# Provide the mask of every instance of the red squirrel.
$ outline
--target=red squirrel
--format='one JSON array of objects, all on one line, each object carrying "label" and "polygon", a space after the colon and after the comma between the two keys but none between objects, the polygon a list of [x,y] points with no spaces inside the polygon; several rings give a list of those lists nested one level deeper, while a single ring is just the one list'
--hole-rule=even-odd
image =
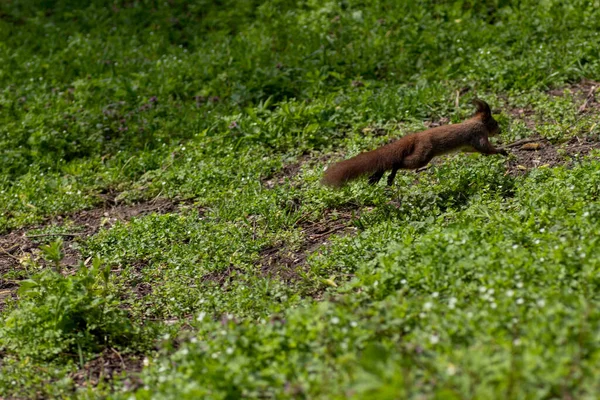
[{"label": "red squirrel", "polygon": [[473,117],[459,124],[446,125],[407,135],[394,142],[371,151],[362,153],[350,159],[333,164],[327,168],[321,182],[326,185],[339,188],[348,182],[366,174],[370,174],[369,183],[374,184],[378,183],[385,171],[392,170],[386,183],[391,186],[399,169],[417,169],[426,166],[434,157],[458,150],[469,152],[479,152],[487,155],[500,154],[507,156],[507,150],[495,148],[489,141],[487,137],[499,134],[499,127],[497,122],[492,116],[489,104],[476,98],[473,103],[476,107],[476,112]]}]

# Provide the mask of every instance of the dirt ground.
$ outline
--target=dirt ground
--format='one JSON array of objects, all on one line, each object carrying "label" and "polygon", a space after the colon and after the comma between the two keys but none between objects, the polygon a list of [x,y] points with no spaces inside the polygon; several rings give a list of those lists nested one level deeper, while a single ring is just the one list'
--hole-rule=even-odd
[{"label": "dirt ground", "polygon": [[[109,205],[108,201],[102,206],[94,209],[81,211],[65,216],[58,216],[51,218],[39,225],[21,228],[0,236],[0,312],[3,308],[6,299],[15,295],[19,282],[5,277],[8,272],[22,269],[27,260],[32,258],[44,264],[45,262],[41,257],[39,248],[43,240],[62,238],[64,258],[60,261],[66,274],[83,261],[79,249],[79,242],[84,239],[95,234],[103,227],[109,227],[120,221],[127,221],[134,217],[155,213],[168,213],[176,210],[182,205],[170,199],[156,199],[152,201],[128,205]],[[30,234],[29,232],[56,226],[60,227],[68,226],[74,231],[66,233]]]},{"label": "dirt ground", "polygon": [[[302,244],[298,248],[294,250],[279,246],[273,246],[263,249],[260,254],[261,258],[259,264],[261,269],[261,273],[266,276],[276,276],[285,281],[293,281],[301,278],[301,274],[302,270],[305,265],[307,257],[322,245],[326,243],[331,235],[336,234],[353,234],[358,230],[352,224],[353,219],[358,218],[359,210],[354,208],[347,207],[346,209],[326,211],[326,214],[322,220],[317,222],[300,222],[299,225],[302,229],[304,237]],[[333,212],[335,212],[335,218],[330,217]]]},{"label": "dirt ground", "polygon": [[556,145],[551,144],[548,140],[540,137],[531,137],[524,141],[516,142],[506,146],[512,156],[507,162],[507,172],[513,175],[523,175],[533,168],[543,167],[551,167],[561,164],[572,165],[579,158],[589,154],[592,150],[600,148],[600,142],[597,137],[574,137],[562,144]]},{"label": "dirt ground", "polygon": [[102,381],[109,382],[116,376],[125,373],[128,377],[124,383],[128,389],[133,389],[141,385],[140,380],[136,377],[136,373],[140,372],[143,367],[143,356],[127,354],[123,355],[118,352],[114,349],[108,349],[95,358],[86,362],[81,369],[70,375],[76,386],[82,387],[89,386],[93,387]]}]

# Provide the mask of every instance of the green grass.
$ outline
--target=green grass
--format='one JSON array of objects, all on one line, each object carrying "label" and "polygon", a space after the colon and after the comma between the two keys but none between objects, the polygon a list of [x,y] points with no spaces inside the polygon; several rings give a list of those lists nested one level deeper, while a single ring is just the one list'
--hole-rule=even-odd
[{"label": "green grass", "polygon": [[[508,142],[537,134],[558,145],[574,136],[599,137],[598,108],[578,111],[587,93],[565,90],[584,79],[600,80],[600,13],[596,4],[582,1],[416,1],[133,1],[20,0],[0,4],[0,233],[103,204],[102,195],[111,192],[121,204],[166,197],[187,202],[176,212],[142,216],[104,228],[77,243],[89,266],[56,273],[52,267],[61,256],[60,245],[48,238],[38,260],[23,260],[1,277],[19,283],[19,296],[0,313],[0,396],[80,398],[369,398],[511,399],[594,398],[598,390],[600,349],[599,272],[600,164],[597,153],[519,176],[506,173],[506,159],[476,155],[453,155],[421,174],[401,173],[392,188],[358,182],[336,192],[318,184],[325,164],[370,149],[444,118],[457,123],[472,114],[470,100],[477,95],[490,103],[502,128],[501,141]],[[128,372],[84,386],[76,376],[99,356],[109,354],[145,361],[141,373]],[[289,280],[264,272],[265,249],[274,248],[289,259],[309,253]],[[303,232],[313,225],[330,229],[337,223],[353,228],[327,236],[323,246],[311,247]],[[50,226],[32,232],[64,232],[64,227]],[[530,111],[525,120],[514,117],[520,107]],[[286,173],[301,160],[297,174]]]}]

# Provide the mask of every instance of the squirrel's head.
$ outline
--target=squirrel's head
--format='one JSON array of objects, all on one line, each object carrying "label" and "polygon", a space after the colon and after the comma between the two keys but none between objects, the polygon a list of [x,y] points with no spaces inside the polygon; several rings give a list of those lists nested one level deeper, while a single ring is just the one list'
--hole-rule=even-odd
[{"label": "squirrel's head", "polygon": [[491,110],[488,104],[484,101],[477,98],[473,100],[473,103],[476,107],[476,112],[474,117],[480,119],[486,126],[489,132],[489,136],[498,135],[500,132],[499,126],[497,122],[492,116]]}]

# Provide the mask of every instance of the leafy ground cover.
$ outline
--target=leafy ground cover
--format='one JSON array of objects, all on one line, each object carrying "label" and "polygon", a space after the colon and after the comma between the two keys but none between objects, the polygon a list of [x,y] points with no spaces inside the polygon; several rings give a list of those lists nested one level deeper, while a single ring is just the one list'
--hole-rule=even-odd
[{"label": "leafy ground cover", "polygon": [[[597,4],[580,1],[513,2],[263,1],[21,1],[0,3],[0,387],[1,397],[30,398],[417,398],[594,398],[599,389],[600,320],[598,291],[600,196],[599,84],[600,12]],[[511,150],[508,158],[458,154],[436,160],[426,171],[402,173],[391,188],[358,182],[336,191],[318,184],[323,168],[330,162],[370,149],[413,131],[463,120],[473,111],[469,101],[477,95],[490,103],[503,130],[499,140]]]}]

